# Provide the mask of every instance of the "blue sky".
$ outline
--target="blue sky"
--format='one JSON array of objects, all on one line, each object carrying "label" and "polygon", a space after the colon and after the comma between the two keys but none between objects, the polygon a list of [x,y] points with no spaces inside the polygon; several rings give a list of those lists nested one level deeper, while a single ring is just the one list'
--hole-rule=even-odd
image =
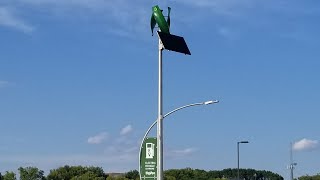
[{"label": "blue sky", "polygon": [[15,170],[20,166],[36,166],[46,171],[67,164],[95,165],[103,167],[107,172],[126,171],[138,168],[138,144],[149,125],[157,118],[157,36],[151,36],[149,24],[152,6],[157,4],[164,9],[170,5],[172,9],[172,33],[185,37],[192,54],[188,56],[164,51],[164,113],[183,105],[219,98],[220,104],[188,108],[165,119],[164,128],[165,169],[190,167],[211,170],[237,167],[236,141],[247,140],[251,143],[241,145],[241,167],[270,170],[288,178],[288,172],[290,142],[294,142],[294,159],[298,164],[294,172],[297,176],[319,173],[320,158],[319,139],[319,116],[320,87],[319,80],[320,10],[320,1],[280,0],[257,1],[251,0],[219,0],[133,1],[119,0],[115,1],[101,0],[1,0],[0,8],[0,171]]}]

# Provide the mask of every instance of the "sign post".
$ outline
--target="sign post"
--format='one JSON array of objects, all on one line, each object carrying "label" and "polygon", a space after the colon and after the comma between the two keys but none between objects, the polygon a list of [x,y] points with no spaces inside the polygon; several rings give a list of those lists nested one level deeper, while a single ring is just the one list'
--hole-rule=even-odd
[{"label": "sign post", "polygon": [[144,142],[141,150],[140,159],[140,166],[141,180],[157,180],[157,138],[153,138],[149,137],[151,138],[146,138]]}]

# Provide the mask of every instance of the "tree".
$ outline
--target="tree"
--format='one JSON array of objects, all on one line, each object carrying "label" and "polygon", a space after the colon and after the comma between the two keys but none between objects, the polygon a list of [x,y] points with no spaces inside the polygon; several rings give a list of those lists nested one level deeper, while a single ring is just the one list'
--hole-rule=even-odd
[{"label": "tree", "polygon": [[130,180],[122,176],[112,177],[114,176],[110,176],[105,179],[107,180]]},{"label": "tree", "polygon": [[106,177],[102,168],[98,167],[93,167],[73,166],[67,166],[66,164],[66,166],[51,170],[47,177],[48,180],[79,180],[85,178],[89,178],[89,180],[93,179],[94,180],[105,179]]},{"label": "tree", "polygon": [[208,180],[208,173],[204,170],[197,169],[196,168],[193,172],[195,178],[196,176],[197,180]]},{"label": "tree", "polygon": [[93,172],[90,171],[86,172],[86,173],[79,176],[75,176],[70,180],[105,180],[105,178],[103,177],[98,177],[97,174],[96,174]]},{"label": "tree", "polygon": [[[208,172],[203,170],[197,169],[186,168],[184,169],[173,169],[165,171],[165,179],[167,180],[171,179],[170,180],[174,178],[178,180],[216,180],[231,179],[235,179],[237,176],[237,169],[230,169],[232,168],[222,170],[220,171],[210,171]],[[262,171],[251,169],[240,169],[240,177],[241,179],[252,180],[263,180],[267,179],[278,180],[284,180],[282,179],[284,178],[279,175],[269,171]]]},{"label": "tree", "polygon": [[16,174],[15,173],[10,171],[6,171],[6,172],[2,177],[3,180],[16,180]]},{"label": "tree", "polygon": [[133,170],[128,172],[125,174],[125,177],[129,179],[130,180],[135,180],[139,179],[139,172],[137,170]]},{"label": "tree", "polygon": [[21,167],[17,170],[19,170],[20,178],[20,180],[45,180],[44,172],[35,167],[27,167],[25,168]]},{"label": "tree", "polygon": [[308,175],[299,177],[298,179],[301,180],[320,180],[320,174],[312,176],[310,176]]},{"label": "tree", "polygon": [[168,175],[164,175],[164,180],[176,180],[176,178],[172,176]]}]

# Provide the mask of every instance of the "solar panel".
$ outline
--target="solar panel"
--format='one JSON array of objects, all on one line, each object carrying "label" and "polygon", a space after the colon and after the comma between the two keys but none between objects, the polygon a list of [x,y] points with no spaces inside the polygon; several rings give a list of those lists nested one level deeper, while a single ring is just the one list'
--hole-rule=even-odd
[{"label": "solar panel", "polygon": [[178,52],[181,53],[188,55],[192,55],[191,54],[187,45],[183,37],[178,36],[166,33],[165,33],[158,31],[158,34],[161,41],[165,49],[172,51]]}]

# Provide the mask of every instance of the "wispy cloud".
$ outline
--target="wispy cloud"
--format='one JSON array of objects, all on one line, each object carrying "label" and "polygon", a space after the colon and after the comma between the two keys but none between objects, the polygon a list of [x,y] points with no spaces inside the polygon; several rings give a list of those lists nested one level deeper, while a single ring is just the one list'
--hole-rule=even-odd
[{"label": "wispy cloud", "polygon": [[130,125],[129,125],[125,126],[125,127],[121,129],[120,134],[120,135],[124,135],[123,136],[128,134],[132,132],[133,131],[133,127]]},{"label": "wispy cloud", "polygon": [[[139,144],[136,143],[136,137],[134,136],[125,136],[129,134],[133,131],[133,129],[131,125],[126,125],[128,126],[123,127],[117,137],[110,138],[107,143],[103,144],[105,145],[104,147],[100,146],[102,148],[101,151],[105,156],[112,157],[121,157],[124,159],[132,160],[130,158],[134,157],[134,159],[138,157],[137,156]],[[93,144],[100,144],[107,139],[110,135],[106,132],[102,132],[95,136],[91,137],[88,139],[88,143]]]},{"label": "wispy cloud", "polygon": [[82,154],[78,153],[78,154],[51,155],[4,155],[6,156],[0,155],[2,164],[10,164],[12,167],[13,163],[17,168],[23,166],[35,166],[40,167],[44,170],[47,170],[49,173],[49,170],[60,166],[69,165],[97,166],[107,167],[111,169],[105,169],[106,172],[115,171],[124,172],[129,170],[135,168],[137,157],[136,153],[126,153],[110,155],[111,154]]},{"label": "wispy cloud", "polygon": [[[38,12],[42,14],[44,12],[51,17],[62,18],[64,21],[69,19],[76,20],[86,23],[92,19],[96,22],[101,22],[99,28],[108,33],[127,38],[140,38],[149,32],[149,24],[151,12],[151,8],[154,3],[141,0],[134,1],[122,0],[110,1],[112,0],[17,0],[13,0],[3,3],[9,7],[14,7],[19,12],[26,12],[32,16]],[[264,29],[278,27],[276,22],[281,20],[274,21],[268,19],[264,20],[264,17],[269,17],[271,12],[281,15],[285,14],[291,17],[302,11],[310,11],[310,6],[302,6],[302,2],[281,1],[273,0],[266,1],[246,0],[176,0],[173,4],[175,27],[190,26],[206,26],[209,24],[218,24],[216,33],[223,37],[232,39],[242,33],[237,33],[237,23],[241,27],[244,23],[246,27],[255,26],[263,26]],[[10,27],[14,27],[24,32],[32,32],[35,28],[23,20],[24,19],[6,8],[0,8],[0,25]],[[219,23],[226,27],[228,27],[226,19],[230,19],[225,17],[232,17],[231,25],[228,30],[225,28],[219,29]],[[162,8],[168,7],[168,2],[158,2]],[[192,12],[192,16],[185,14],[185,12]],[[289,31],[284,26],[285,34]],[[27,12],[32,8],[32,13]],[[299,22],[296,26],[301,26]],[[36,27],[40,29],[41,25]]]},{"label": "wispy cloud", "polygon": [[[119,0],[115,1],[103,0],[58,0],[13,0],[9,3],[6,3],[12,6],[22,7],[26,6],[34,10],[33,13],[36,13],[41,11],[46,10],[45,12],[51,16],[58,18],[77,20],[82,20],[86,21],[89,19],[99,20],[103,21],[100,28],[103,29],[107,28],[106,32],[116,34],[117,36],[121,36],[128,37],[128,34],[134,35],[132,34],[143,33],[147,31],[146,27],[148,22],[150,18],[150,8],[146,7],[144,2],[140,1],[135,1]],[[148,10],[148,16],[146,13]],[[117,31],[113,30],[117,28]],[[102,25],[105,24],[105,27]]]},{"label": "wispy cloud", "polygon": [[[101,152],[87,153],[75,152],[72,154],[49,154],[44,155],[40,154],[23,154],[16,155],[4,154],[0,155],[1,162],[4,166],[11,165],[12,169],[16,168],[23,166],[32,166],[41,167],[41,169],[47,172],[51,169],[66,165],[76,165],[93,166],[106,167],[109,169],[103,169],[107,172],[125,172],[137,168],[139,147],[140,141],[139,143],[135,142],[141,137],[129,136],[122,136],[118,134],[118,137],[124,137],[133,143],[122,142],[118,142],[116,138],[110,138],[104,145],[106,146],[100,146],[97,148],[101,148]],[[184,148],[186,149],[172,150],[165,154],[167,156],[181,158],[191,155],[198,150],[195,148]],[[102,132],[98,134],[89,138],[88,139],[88,143],[98,144],[102,142],[112,135],[106,132]],[[122,129],[133,129],[131,128],[124,128]],[[129,125],[125,127],[130,127]]]},{"label": "wispy cloud", "polygon": [[168,152],[168,156],[179,157],[183,157],[188,156],[196,152],[197,150],[197,148],[190,148],[192,147],[183,149],[175,150],[171,150]]},{"label": "wispy cloud", "polygon": [[[61,166],[68,165],[76,165],[93,166],[106,167],[109,169],[103,169],[107,172],[125,172],[130,170],[135,169],[138,161],[138,153],[139,147],[137,143],[133,143],[129,144],[116,142],[116,139],[110,139],[104,146],[100,146],[97,148],[101,148],[101,152],[87,153],[75,152],[72,154],[31,154],[14,154],[16,155],[8,154],[1,154],[0,158],[3,165],[4,166],[10,165],[12,169],[16,169],[22,166],[35,166],[40,167],[47,172],[51,169]],[[103,142],[109,136],[107,132],[102,132],[95,136],[89,138],[88,143],[98,144]],[[137,138],[130,136],[130,140]]]},{"label": "wispy cloud", "polygon": [[130,145],[135,144],[132,142],[134,142],[130,136],[120,136],[122,137],[115,138],[114,141],[115,144]]},{"label": "wispy cloud", "polygon": [[0,88],[3,88],[9,86],[10,83],[7,81],[1,81],[0,79]]},{"label": "wispy cloud", "polygon": [[223,0],[196,0],[198,1],[190,0],[177,0],[179,3],[184,4],[191,7],[196,8],[206,9],[210,12],[213,12],[217,14],[228,15],[233,15],[240,10],[240,11],[246,9],[253,7],[256,3],[256,1],[252,0],[240,0],[242,1],[236,0],[227,0],[229,1]]},{"label": "wispy cloud", "polygon": [[19,3],[29,4],[36,5],[46,5],[65,6],[74,6],[93,7],[98,8],[99,6],[102,7],[106,5],[112,5],[112,1],[98,0],[89,0],[91,1],[85,0],[71,0],[67,1],[63,0],[13,0]]},{"label": "wispy cloud", "polygon": [[230,40],[236,40],[238,37],[238,33],[240,32],[234,31],[231,29],[233,28],[225,27],[222,26],[217,28],[217,33],[224,38]]},{"label": "wispy cloud", "polygon": [[21,31],[25,33],[31,33],[33,30],[34,32],[34,27],[28,24],[14,14],[13,10],[7,7],[0,7],[0,26],[2,26],[12,28]]},{"label": "wispy cloud", "polygon": [[294,143],[293,146],[293,150],[298,151],[304,151],[313,150],[317,148],[318,148],[319,144],[319,141],[315,140],[310,140],[305,138],[301,140]]},{"label": "wispy cloud", "polygon": [[103,133],[99,133],[99,134],[92,137],[89,137],[87,141],[89,144],[100,144],[105,140],[108,138],[108,133],[106,132],[101,132]]}]

